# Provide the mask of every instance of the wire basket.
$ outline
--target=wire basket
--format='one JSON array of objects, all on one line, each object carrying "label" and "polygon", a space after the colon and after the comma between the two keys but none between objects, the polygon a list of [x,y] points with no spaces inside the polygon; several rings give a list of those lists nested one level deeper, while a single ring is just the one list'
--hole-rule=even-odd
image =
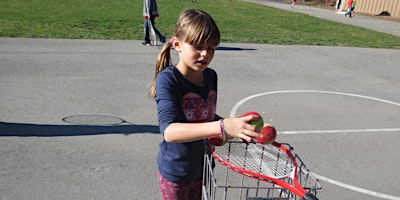
[{"label": "wire basket", "polygon": [[[207,200],[224,200],[228,199],[230,200],[234,199],[245,200],[295,200],[300,198],[290,191],[272,183],[251,178],[247,176],[234,172],[236,171],[231,170],[217,162],[215,162],[207,147],[204,157],[203,179],[202,188],[202,199]],[[318,181],[310,172],[297,154],[293,151],[293,147],[285,143],[283,145],[295,156],[298,167],[297,177],[298,181],[303,187],[305,189],[316,196],[317,191],[322,188]],[[288,178],[284,181],[291,182],[292,180]]]}]

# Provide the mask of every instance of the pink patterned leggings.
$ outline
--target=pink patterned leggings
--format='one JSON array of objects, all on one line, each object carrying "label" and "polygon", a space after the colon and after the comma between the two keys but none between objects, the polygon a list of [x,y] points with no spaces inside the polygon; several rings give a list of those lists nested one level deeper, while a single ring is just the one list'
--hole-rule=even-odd
[{"label": "pink patterned leggings", "polygon": [[166,179],[159,173],[158,172],[158,176],[159,182],[161,195],[163,200],[201,200],[202,194],[202,181],[201,179],[188,182],[184,182],[176,183],[170,181]]}]

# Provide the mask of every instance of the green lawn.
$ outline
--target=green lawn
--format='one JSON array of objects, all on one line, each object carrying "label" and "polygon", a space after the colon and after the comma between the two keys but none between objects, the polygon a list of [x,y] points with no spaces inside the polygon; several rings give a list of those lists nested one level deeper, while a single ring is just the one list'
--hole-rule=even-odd
[{"label": "green lawn", "polygon": [[[157,21],[157,27],[164,35],[171,36],[175,22],[180,12],[184,9],[190,7],[198,8],[206,11],[214,17],[222,33],[222,42],[255,43],[297,45],[343,46],[377,48],[389,48],[400,49],[400,37],[329,21],[297,13],[289,12],[256,4],[235,0],[197,0],[196,4],[189,0],[158,0],[160,17]],[[0,0],[0,37],[43,38],[101,39],[143,40],[143,21],[142,14],[143,4],[142,0]]]}]

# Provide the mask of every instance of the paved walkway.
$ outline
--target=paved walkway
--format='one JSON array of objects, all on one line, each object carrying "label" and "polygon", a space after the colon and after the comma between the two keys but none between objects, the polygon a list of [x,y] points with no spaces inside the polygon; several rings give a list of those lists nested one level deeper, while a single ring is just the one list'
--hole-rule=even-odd
[{"label": "paved walkway", "polygon": [[341,14],[335,14],[334,10],[322,9],[314,7],[308,6],[299,5],[295,5],[293,9],[291,9],[290,4],[284,3],[280,3],[272,1],[264,0],[246,0],[244,1],[252,2],[284,10],[290,11],[297,12],[320,18],[334,21],[346,24],[362,27],[380,32],[382,32],[398,36],[400,36],[400,22],[398,22],[371,17],[361,15],[357,15],[353,18],[345,17]]}]

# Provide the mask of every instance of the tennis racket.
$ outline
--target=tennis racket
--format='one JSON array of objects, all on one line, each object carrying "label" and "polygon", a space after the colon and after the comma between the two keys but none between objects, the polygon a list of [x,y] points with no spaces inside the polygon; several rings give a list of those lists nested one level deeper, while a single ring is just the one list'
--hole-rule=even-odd
[{"label": "tennis racket", "polygon": [[236,172],[255,179],[272,183],[288,190],[304,200],[319,200],[314,195],[303,188],[297,179],[297,171],[298,173],[297,163],[295,157],[285,146],[277,142],[274,142],[269,145],[264,145],[256,143],[251,143],[245,142],[239,139],[233,139],[223,146],[217,147],[210,146],[211,151],[214,158],[223,165]]},{"label": "tennis racket", "polygon": [[150,31],[150,38],[152,42],[151,43],[155,46],[157,46],[157,39],[155,31],[152,24],[151,20],[149,18],[148,23],[148,24]]}]

